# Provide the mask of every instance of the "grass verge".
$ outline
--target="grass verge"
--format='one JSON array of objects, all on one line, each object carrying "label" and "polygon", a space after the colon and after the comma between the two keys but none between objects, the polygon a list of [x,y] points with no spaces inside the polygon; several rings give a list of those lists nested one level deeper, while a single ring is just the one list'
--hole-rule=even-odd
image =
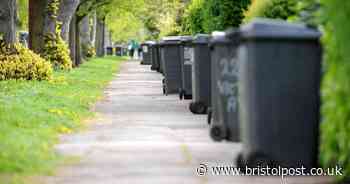
[{"label": "grass verge", "polygon": [[39,173],[48,172],[62,160],[55,153],[53,147],[58,142],[58,135],[64,133],[69,133],[82,127],[82,121],[89,118],[93,117],[94,113],[90,109],[93,104],[103,95],[103,89],[112,78],[114,73],[118,70],[119,64],[123,59],[119,57],[107,57],[103,58],[95,58],[85,63],[80,67],[69,72],[58,72],[54,73],[54,78],[50,81],[4,81],[0,82],[0,183],[20,183],[11,180],[19,175],[34,175]]}]

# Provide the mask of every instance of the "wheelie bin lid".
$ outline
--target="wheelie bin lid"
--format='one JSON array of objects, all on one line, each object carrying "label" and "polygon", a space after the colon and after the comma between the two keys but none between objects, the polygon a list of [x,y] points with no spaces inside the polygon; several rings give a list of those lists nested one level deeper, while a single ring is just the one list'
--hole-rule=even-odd
[{"label": "wheelie bin lid", "polygon": [[208,44],[210,40],[210,35],[206,34],[198,34],[194,37],[194,41],[193,42],[197,44]]},{"label": "wheelie bin lid", "polygon": [[153,41],[146,41],[141,44],[142,45],[153,45],[157,42]]},{"label": "wheelie bin lid", "polygon": [[192,43],[194,38],[192,37],[194,36],[181,36],[181,43],[183,44]]},{"label": "wheelie bin lid", "polygon": [[217,44],[228,44],[232,43],[230,41],[230,39],[228,39],[226,34],[227,34],[226,32],[222,32],[214,31],[211,36],[210,41],[209,39],[210,43],[211,46]]},{"label": "wheelie bin lid", "polygon": [[255,18],[250,23],[243,25],[240,29],[236,30],[230,30],[226,33],[229,38],[231,38],[239,36],[241,40],[253,40],[262,39],[277,40],[275,39],[282,40],[318,40],[321,36],[321,32],[314,28],[309,27],[304,24],[295,23],[291,23],[281,20],[270,19],[262,18]]},{"label": "wheelie bin lid", "polygon": [[163,45],[175,45],[179,44],[182,40],[181,36],[170,36],[166,37],[163,37],[160,42],[159,44],[162,46]]}]

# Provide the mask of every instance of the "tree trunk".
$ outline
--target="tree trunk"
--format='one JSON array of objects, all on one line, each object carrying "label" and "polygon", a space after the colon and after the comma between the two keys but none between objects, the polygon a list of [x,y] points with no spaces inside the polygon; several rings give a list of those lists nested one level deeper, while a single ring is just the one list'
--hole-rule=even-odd
[{"label": "tree trunk", "polygon": [[5,42],[6,43],[14,43],[16,40],[16,8],[17,10],[16,0],[0,0],[0,36]]},{"label": "tree trunk", "polygon": [[90,26],[89,24],[90,18],[91,17],[87,16],[85,17],[84,17],[80,24],[80,36],[81,48],[80,46],[81,52],[81,56],[84,58],[82,59],[86,59],[86,54],[90,45]]},{"label": "tree trunk", "polygon": [[53,0],[29,0],[29,45],[31,49],[35,52],[42,55],[43,49],[45,46],[44,38],[47,33],[55,33],[56,22],[51,18],[51,14],[47,12],[47,8],[52,1]]},{"label": "tree trunk", "polygon": [[44,45],[43,35],[44,21],[44,16],[46,1],[44,0],[29,0],[29,48],[30,48],[35,52],[40,53],[42,48],[40,47]]},{"label": "tree trunk", "polygon": [[68,43],[69,39],[70,22],[71,22],[73,15],[74,15],[79,4],[79,0],[61,0],[60,2],[60,6],[58,16],[58,21],[62,22],[61,35],[62,39]]},{"label": "tree trunk", "polygon": [[82,61],[81,54],[81,49],[80,32],[80,25],[79,25],[82,19],[82,17],[78,17],[78,15],[75,23],[75,66],[79,66],[82,62],[80,61]]},{"label": "tree trunk", "polygon": [[97,19],[96,32],[96,39],[95,43],[96,53],[98,57],[103,57],[105,54],[105,22],[105,18],[101,18],[103,19]]},{"label": "tree trunk", "polygon": [[95,11],[92,15],[93,24],[92,22],[90,37],[91,35],[90,41],[92,45],[95,45],[96,31],[96,24],[97,20],[96,13]]},{"label": "tree trunk", "polygon": [[69,44],[70,54],[71,60],[73,61],[73,65],[75,68],[76,64],[75,60],[76,56],[76,51],[75,53],[76,49],[75,47],[76,43],[76,20],[77,18],[74,14],[70,22],[69,31]]},{"label": "tree trunk", "polygon": [[106,25],[105,26],[105,33],[104,37],[105,41],[104,40],[105,44],[105,47],[107,47],[111,46],[110,38],[110,34],[108,33],[110,33]]}]

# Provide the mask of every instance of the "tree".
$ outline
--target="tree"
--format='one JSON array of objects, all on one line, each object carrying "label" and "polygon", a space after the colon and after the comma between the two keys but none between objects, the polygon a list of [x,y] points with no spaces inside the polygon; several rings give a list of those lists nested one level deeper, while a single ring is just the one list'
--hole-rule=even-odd
[{"label": "tree", "polygon": [[78,0],[61,0],[60,2],[60,6],[58,16],[58,22],[59,20],[62,24],[61,29],[61,35],[62,39],[68,43],[69,41],[69,30],[70,30],[69,26],[73,16],[80,1]]},{"label": "tree", "polygon": [[4,41],[8,44],[10,43],[14,43],[16,40],[16,1],[14,0],[1,0],[0,3],[0,39]]},{"label": "tree", "polygon": [[48,13],[47,9],[53,0],[29,0],[29,47],[35,52],[41,54],[43,54],[44,46],[45,48],[45,43],[44,38],[46,33],[54,33],[55,31],[55,22],[52,22],[50,16],[52,16]]},{"label": "tree", "polygon": [[18,16],[18,28],[22,30],[27,30],[28,28],[28,0],[18,0],[17,3],[17,8],[18,12],[17,10]]},{"label": "tree", "polygon": [[105,55],[105,49],[104,51],[105,43],[105,24],[105,17],[102,16],[97,18],[96,31],[96,38],[95,42],[96,54],[97,56],[101,57]]}]

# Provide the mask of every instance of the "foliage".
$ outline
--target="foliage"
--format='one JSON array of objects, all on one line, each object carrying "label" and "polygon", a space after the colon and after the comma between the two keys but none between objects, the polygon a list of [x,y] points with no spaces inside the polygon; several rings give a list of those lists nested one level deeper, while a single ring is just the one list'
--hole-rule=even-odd
[{"label": "foliage", "polygon": [[339,165],[343,167],[344,173],[342,177],[350,178],[350,133],[350,103],[349,99],[350,89],[350,85],[349,81],[350,75],[350,42],[347,41],[350,39],[350,24],[348,19],[348,15],[350,10],[350,1],[334,0],[320,0],[324,8],[324,18],[326,22],[325,28],[324,45],[326,51],[325,58],[325,77],[324,75],[322,94],[323,104],[322,109],[323,121],[321,129],[322,133],[321,142],[321,160],[324,167]]},{"label": "foliage", "polygon": [[60,36],[60,34],[56,32],[56,34],[46,34],[44,39],[45,43],[44,54],[44,58],[48,61],[50,61],[54,68],[54,69],[59,70],[57,69],[64,70],[70,70],[72,67],[72,63],[71,59],[69,55],[69,49],[67,45]]},{"label": "foliage", "polygon": [[194,35],[197,33],[202,33],[204,32],[203,23],[203,19],[202,12],[204,9],[204,0],[193,0],[190,5],[186,8],[183,21],[182,24],[182,32],[185,34],[190,34]]},{"label": "foliage", "polygon": [[93,59],[68,73],[64,72],[56,71],[52,80],[48,81],[20,81],[12,80],[0,82],[0,123],[0,172],[12,174],[37,174],[42,171],[49,171],[59,160],[54,152],[53,145],[57,142],[58,134],[63,133],[69,133],[77,129],[82,126],[82,121],[93,116],[93,114],[90,110],[91,105],[99,98],[103,95],[102,91],[106,84],[111,80],[119,65],[121,58],[113,57],[107,57],[100,59]]},{"label": "foliage", "polygon": [[238,0],[234,1],[230,0],[193,0],[185,10],[184,18],[182,24],[182,32],[186,34],[209,33],[213,31],[224,30],[231,27],[237,27],[241,24],[244,17],[244,12],[247,8],[251,0]]},{"label": "foliage", "polygon": [[84,55],[86,57],[91,58],[96,56],[96,52],[95,47],[90,44],[85,44],[87,45],[82,45],[83,56]]},{"label": "foliage", "polygon": [[209,33],[213,31],[220,30],[224,30],[230,27],[237,27],[241,24],[244,17],[244,12],[248,7],[249,3],[250,5],[250,0],[234,0],[236,1],[228,0],[206,0],[204,4],[205,10],[204,8],[203,15],[204,22],[203,23],[203,27],[206,33]]},{"label": "foliage", "polygon": [[270,0],[253,0],[247,11],[246,10],[245,15],[244,22],[248,22],[252,19],[256,17],[263,17],[266,10],[271,4],[273,2]]},{"label": "foliage", "polygon": [[297,7],[297,1],[295,0],[254,0],[245,14],[246,15],[245,20],[245,22],[247,22],[253,18],[256,17],[263,17],[267,18],[280,19],[287,20],[289,17],[294,16],[297,14],[296,5]]},{"label": "foliage", "polygon": [[28,28],[28,0],[17,0],[18,16],[18,27],[22,30],[27,30]]},{"label": "foliage", "polygon": [[264,12],[264,17],[277,19],[281,19],[285,20],[289,17],[296,14],[295,5],[296,7],[296,1],[294,0],[272,0],[272,2],[267,8]]},{"label": "foliage", "polygon": [[61,28],[60,24],[57,20],[57,15],[59,7],[59,0],[52,0],[50,4],[49,4],[47,8],[47,12],[49,15],[51,20],[56,23],[55,33],[50,32],[46,33],[45,32],[44,39],[45,45],[43,51],[43,56],[46,60],[50,61],[54,68],[54,69],[69,70],[72,68],[72,63],[71,59],[69,55],[69,50],[68,46],[63,40],[60,35],[60,32]]},{"label": "foliage", "polygon": [[182,15],[183,15],[186,3],[180,0],[147,0],[145,6],[145,10],[143,14],[144,15],[141,19],[143,23],[148,35],[148,39],[158,39],[161,37],[169,35],[176,35],[180,33],[182,28],[181,29]]},{"label": "foliage", "polygon": [[113,40],[117,41],[118,42],[126,42],[131,38],[138,39],[142,40],[143,38],[142,32],[141,34],[140,31],[143,27],[143,24],[139,18],[134,15],[134,13],[128,11],[122,10],[119,11],[111,12],[107,17],[106,21],[109,29],[111,30]]},{"label": "foliage", "polygon": [[18,79],[27,80],[50,80],[52,73],[52,69],[50,63],[47,62],[38,55],[34,53],[28,49],[17,43],[13,45],[7,45],[2,41],[0,39],[0,80]]},{"label": "foliage", "polygon": [[322,12],[321,6],[319,0],[296,0],[297,2],[296,8],[296,12],[299,12],[295,15],[290,17],[289,20],[294,21],[298,21],[306,23],[309,25],[316,26],[321,24],[325,21],[323,21],[321,16]]}]

